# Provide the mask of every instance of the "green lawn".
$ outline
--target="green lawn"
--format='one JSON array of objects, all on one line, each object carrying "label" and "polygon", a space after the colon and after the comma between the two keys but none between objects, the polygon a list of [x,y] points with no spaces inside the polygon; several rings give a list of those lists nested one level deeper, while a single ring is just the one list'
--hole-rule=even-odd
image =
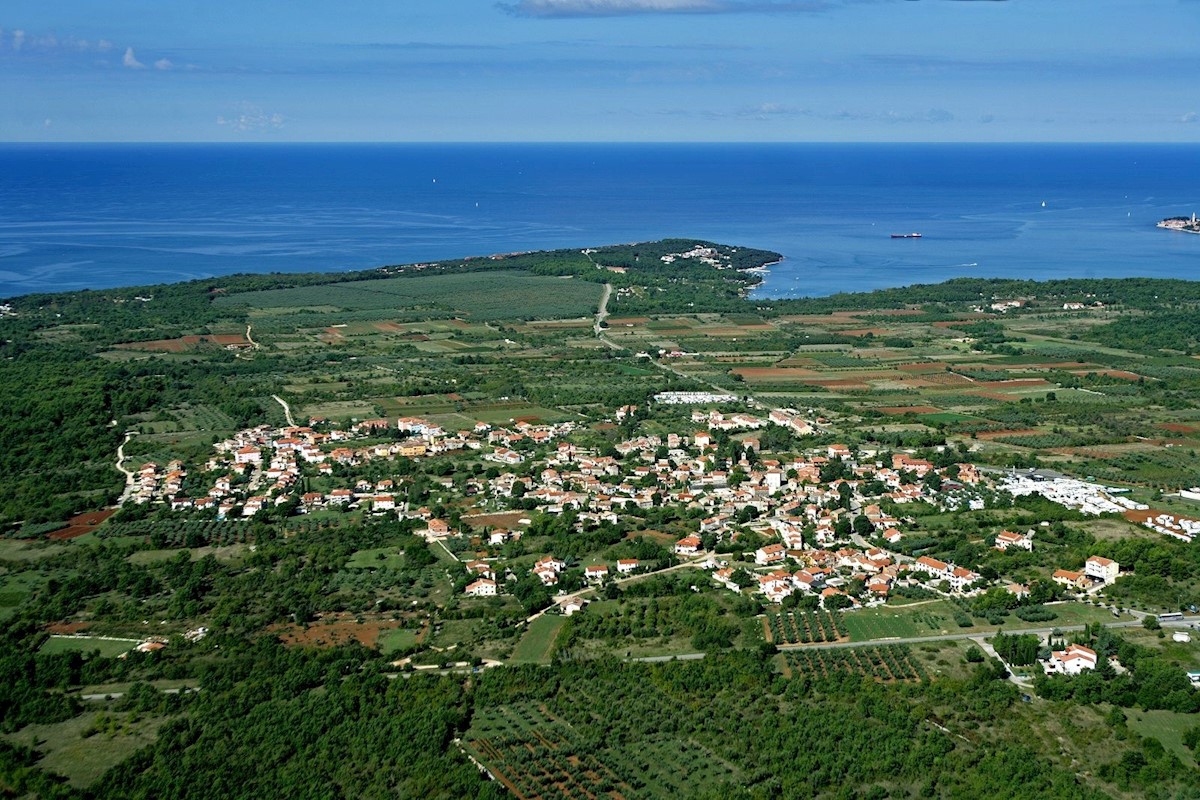
[{"label": "green lawn", "polygon": [[379,637],[378,644],[380,652],[386,655],[412,646],[416,644],[419,631],[414,629],[395,629],[383,632]]},{"label": "green lawn", "polygon": [[166,722],[166,718],[143,718],[135,721],[134,714],[90,710],[75,718],[61,723],[30,725],[5,737],[13,743],[26,744],[36,740],[36,749],[45,755],[38,763],[39,767],[65,776],[70,784],[78,789],[89,786],[109,769],[123,761],[138,750],[154,742],[159,728]]},{"label": "green lawn", "polygon": [[28,562],[54,556],[61,554],[68,545],[43,540],[0,539],[0,560]]},{"label": "green lawn", "polygon": [[358,551],[353,554],[345,566],[351,569],[372,569],[379,568],[402,569],[405,561],[403,553],[392,546],[391,548],[378,548]]},{"label": "green lawn", "polygon": [[[972,616],[973,626],[960,628],[954,618],[955,608],[944,599],[903,605],[888,605],[845,614],[846,626],[853,641],[865,641],[962,633],[991,632],[998,628]],[[1115,619],[1109,610],[1094,607],[1086,604],[1070,602],[1046,606],[1058,615],[1056,619],[1045,622],[1027,622],[1010,613],[1003,625],[1004,630],[1012,630],[1063,627],[1095,622],[1108,623],[1132,619],[1127,614]]]},{"label": "green lawn", "polygon": [[1005,626],[1010,628],[1023,627],[1035,628],[1074,625],[1080,625],[1096,622],[1107,624],[1134,619],[1131,615],[1124,614],[1117,618],[1112,616],[1111,611],[1094,607],[1084,603],[1065,602],[1049,604],[1045,607],[1055,612],[1058,616],[1055,620],[1044,623],[1026,623],[1013,615]]},{"label": "green lawn", "polygon": [[846,614],[845,623],[853,641],[864,641],[882,639],[927,636],[964,631],[955,624],[951,607],[944,600],[898,606],[887,605]]},{"label": "green lawn", "polygon": [[520,663],[548,663],[555,642],[566,620],[563,616],[553,615],[543,615],[530,624],[528,630],[517,645],[513,652],[512,661]]},{"label": "green lawn", "polygon": [[13,613],[27,597],[31,595],[35,587],[41,584],[42,580],[35,574],[25,573],[0,577],[0,619],[4,619]]},{"label": "green lawn", "polygon": [[1182,760],[1185,765],[1196,765],[1192,752],[1183,744],[1182,737],[1187,730],[1200,724],[1197,715],[1160,710],[1144,711],[1136,709],[1126,709],[1128,726],[1141,735],[1152,737],[1159,740],[1167,750],[1173,753]]}]

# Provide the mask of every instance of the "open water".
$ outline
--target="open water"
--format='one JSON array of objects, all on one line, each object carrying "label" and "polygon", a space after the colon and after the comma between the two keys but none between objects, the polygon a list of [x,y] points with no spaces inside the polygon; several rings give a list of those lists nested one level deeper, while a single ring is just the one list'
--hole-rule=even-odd
[{"label": "open water", "polygon": [[[0,297],[34,292],[147,284],[242,272],[329,271],[524,250],[588,246],[679,236],[766,248],[786,254],[757,293],[761,297],[816,295],[973,276],[1036,278],[1087,276],[1200,277],[1200,236],[1155,229],[1160,218],[1200,211],[1200,145],[842,145],[481,144],[475,145],[0,145]],[[890,239],[890,233],[922,232],[922,239]]]}]

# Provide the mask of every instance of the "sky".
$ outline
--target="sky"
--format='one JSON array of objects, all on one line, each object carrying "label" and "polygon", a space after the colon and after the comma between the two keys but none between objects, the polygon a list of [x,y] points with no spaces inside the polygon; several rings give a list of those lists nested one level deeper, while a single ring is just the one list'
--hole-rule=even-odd
[{"label": "sky", "polygon": [[0,13],[0,141],[138,142],[509,141],[1044,141],[1195,142],[1200,140],[1200,0],[504,0],[262,0],[183,3],[158,0],[4,0]]}]

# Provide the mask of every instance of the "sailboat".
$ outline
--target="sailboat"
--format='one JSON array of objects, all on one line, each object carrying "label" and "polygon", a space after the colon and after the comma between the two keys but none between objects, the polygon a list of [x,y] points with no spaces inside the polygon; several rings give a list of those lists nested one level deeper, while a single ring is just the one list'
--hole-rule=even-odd
[{"label": "sailboat", "polygon": [[1043,200],[1041,203],[1041,207],[1044,208],[1047,206],[1046,201]]}]

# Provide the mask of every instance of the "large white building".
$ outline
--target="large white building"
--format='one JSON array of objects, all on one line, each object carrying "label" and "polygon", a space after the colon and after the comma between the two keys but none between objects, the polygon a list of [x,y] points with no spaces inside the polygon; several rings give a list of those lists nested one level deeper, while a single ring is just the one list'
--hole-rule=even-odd
[{"label": "large white building", "polygon": [[1101,581],[1107,584],[1114,582],[1119,575],[1120,567],[1118,562],[1099,556],[1092,556],[1086,560],[1084,573],[1090,578]]}]

